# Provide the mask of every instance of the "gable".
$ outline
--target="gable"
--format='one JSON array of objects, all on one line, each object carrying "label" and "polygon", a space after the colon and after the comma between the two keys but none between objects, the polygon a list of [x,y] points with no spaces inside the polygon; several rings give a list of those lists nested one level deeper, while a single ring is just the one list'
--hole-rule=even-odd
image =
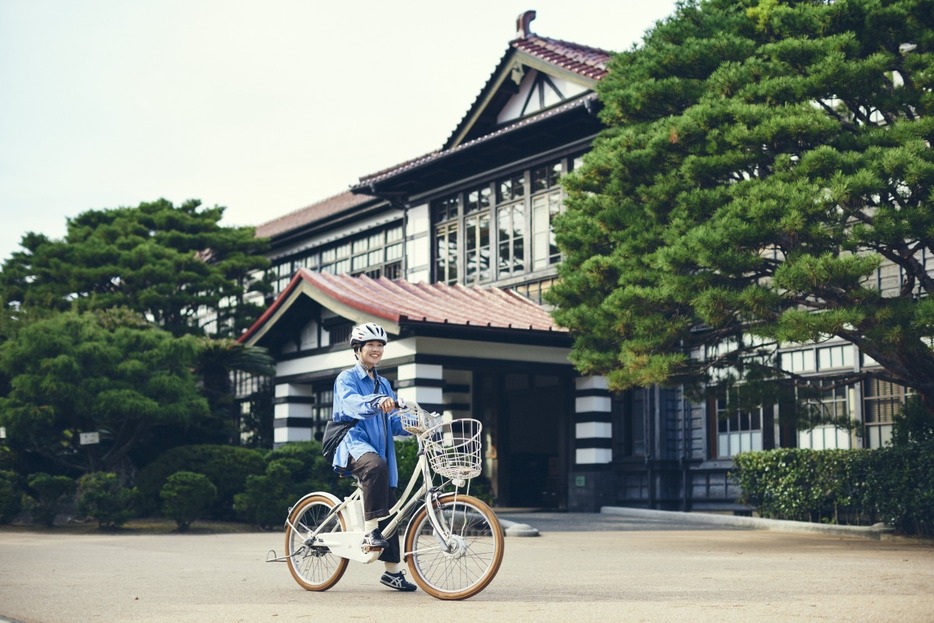
[{"label": "gable", "polygon": [[497,131],[503,127],[592,93],[595,84],[606,75],[606,66],[612,55],[609,51],[536,35],[528,28],[536,13],[528,10],[517,19],[518,30],[516,39],[510,42],[508,50],[468,111],[441,150],[448,150],[470,141]]},{"label": "gable", "polygon": [[587,87],[571,80],[527,67],[517,63],[512,70],[512,79],[519,82],[519,90],[507,100],[496,117],[497,124],[503,124],[515,121],[562,103],[567,100],[590,91]]}]

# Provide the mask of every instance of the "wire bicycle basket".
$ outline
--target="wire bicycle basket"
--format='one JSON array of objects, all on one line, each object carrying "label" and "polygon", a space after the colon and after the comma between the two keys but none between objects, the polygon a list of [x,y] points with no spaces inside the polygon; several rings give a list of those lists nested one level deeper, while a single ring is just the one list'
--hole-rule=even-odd
[{"label": "wire bicycle basket", "polygon": [[442,420],[442,416],[437,413],[427,411],[416,404],[399,410],[398,414],[400,422],[405,430],[417,436],[422,434],[429,429],[439,424]]},{"label": "wire bicycle basket", "polygon": [[453,480],[466,480],[479,476],[482,470],[481,457],[481,437],[482,425],[478,420],[465,418],[438,424],[426,430],[420,437],[431,469],[440,476]]}]

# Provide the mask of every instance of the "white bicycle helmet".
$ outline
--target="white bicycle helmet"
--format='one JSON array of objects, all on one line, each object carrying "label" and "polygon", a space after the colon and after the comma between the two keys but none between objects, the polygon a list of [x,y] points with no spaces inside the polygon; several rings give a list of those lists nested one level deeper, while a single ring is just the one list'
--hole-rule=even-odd
[{"label": "white bicycle helmet", "polygon": [[357,325],[352,329],[350,339],[351,347],[355,347],[370,341],[380,341],[385,345],[388,341],[388,337],[385,330],[379,325],[375,323],[365,323],[367,324]]}]

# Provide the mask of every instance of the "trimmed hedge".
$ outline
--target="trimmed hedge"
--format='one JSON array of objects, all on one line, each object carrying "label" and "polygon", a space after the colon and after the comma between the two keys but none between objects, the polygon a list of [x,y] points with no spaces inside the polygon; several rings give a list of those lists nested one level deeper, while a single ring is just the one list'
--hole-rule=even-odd
[{"label": "trimmed hedge", "polygon": [[872,450],[827,450],[787,449],[743,453],[734,457],[734,469],[731,476],[743,492],[738,502],[755,507],[761,517],[846,525],[867,525],[882,521],[904,535],[934,536],[934,440],[918,443]]},{"label": "trimmed hedge", "polygon": [[221,520],[234,519],[233,501],[235,494],[243,492],[248,475],[263,474],[265,464],[262,451],[243,447],[207,444],[176,447],[164,453],[141,471],[137,483],[141,510],[143,515],[155,515],[162,506],[160,492],[170,476],[178,471],[185,471],[203,474],[217,487],[217,495],[205,518]]}]

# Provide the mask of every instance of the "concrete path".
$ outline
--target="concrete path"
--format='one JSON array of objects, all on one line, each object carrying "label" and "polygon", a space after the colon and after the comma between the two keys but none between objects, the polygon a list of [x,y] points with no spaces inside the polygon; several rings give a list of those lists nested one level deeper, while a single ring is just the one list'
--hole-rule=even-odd
[{"label": "concrete path", "polygon": [[653,621],[731,622],[768,621],[925,622],[934,620],[934,546],[927,542],[701,523],[677,513],[649,515],[503,513],[503,520],[514,525],[538,525],[539,536],[532,538],[507,537],[505,559],[498,575],[484,592],[464,602],[440,602],[422,592],[400,594],[378,585],[381,566],[352,564],[339,584],[325,593],[308,593],[294,583],[284,563],[265,563],[269,549],[282,553],[282,532],[223,535],[79,535],[0,531],[0,618],[25,623],[142,622],[189,623],[379,621],[387,622],[488,621],[526,622]]}]

